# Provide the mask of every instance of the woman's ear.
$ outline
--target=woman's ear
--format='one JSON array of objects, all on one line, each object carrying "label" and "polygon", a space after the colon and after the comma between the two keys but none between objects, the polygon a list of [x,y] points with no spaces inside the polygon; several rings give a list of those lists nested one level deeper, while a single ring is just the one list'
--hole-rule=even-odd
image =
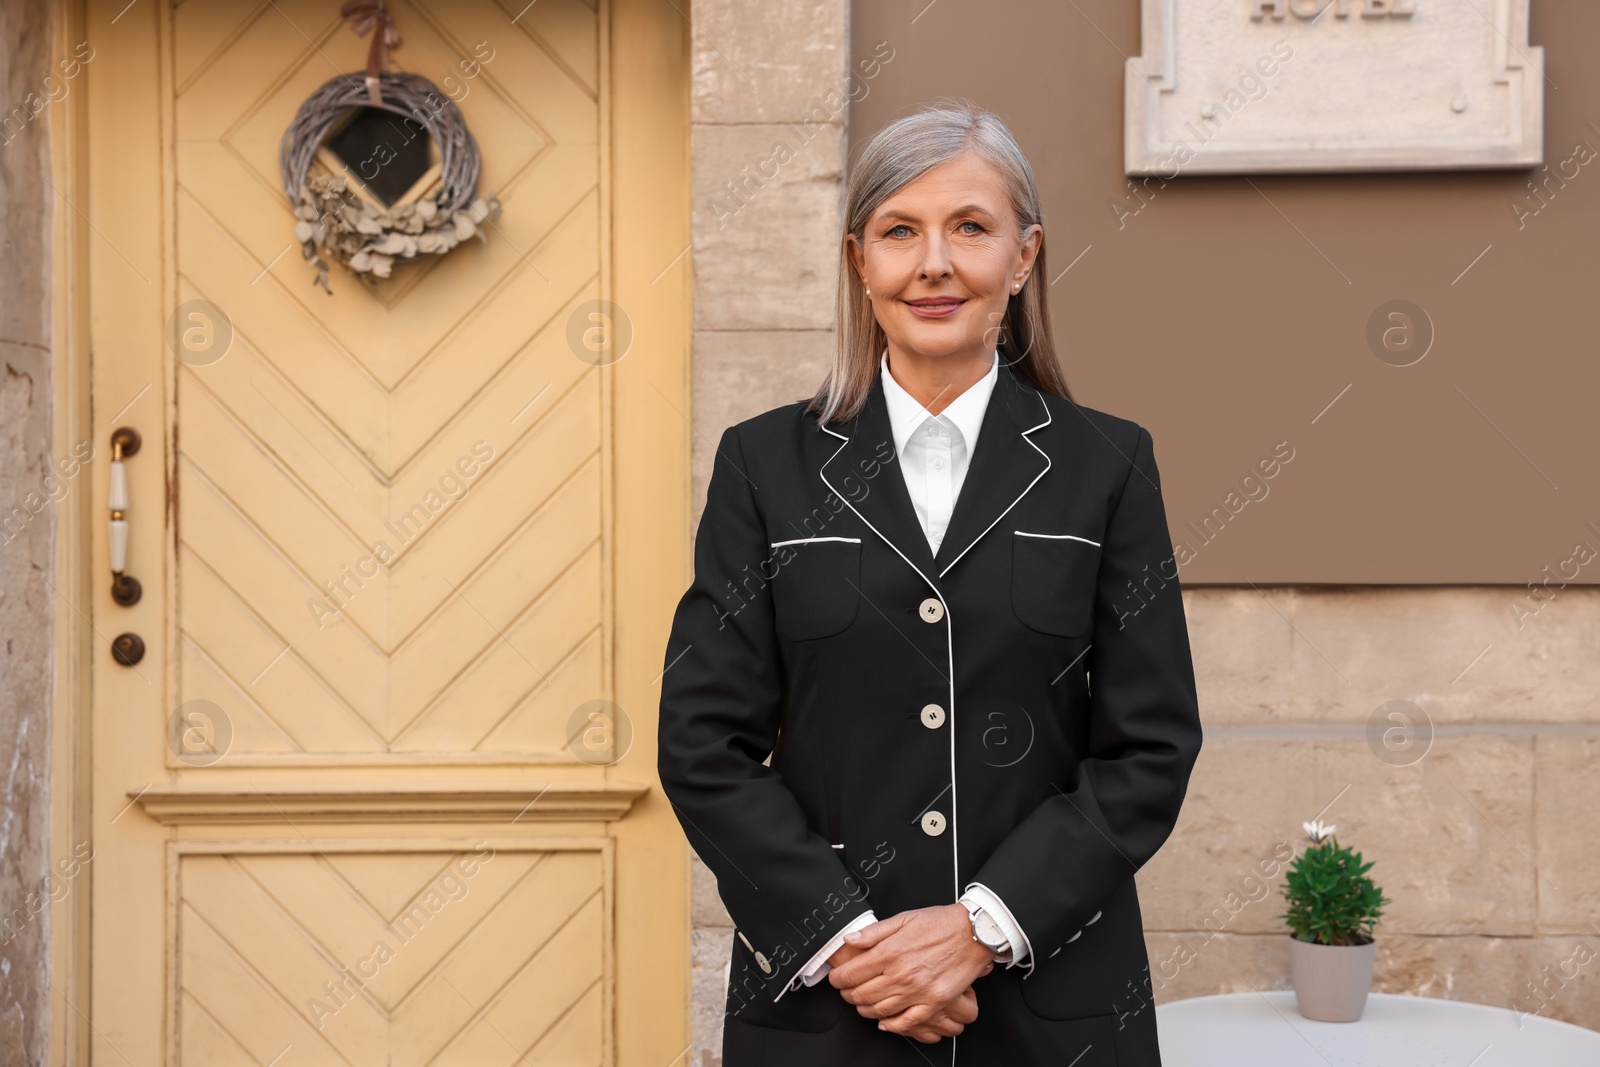
[{"label": "woman's ear", "polygon": [[847,233],[845,237],[846,253],[853,268],[861,279],[865,286],[864,252],[854,233]]}]

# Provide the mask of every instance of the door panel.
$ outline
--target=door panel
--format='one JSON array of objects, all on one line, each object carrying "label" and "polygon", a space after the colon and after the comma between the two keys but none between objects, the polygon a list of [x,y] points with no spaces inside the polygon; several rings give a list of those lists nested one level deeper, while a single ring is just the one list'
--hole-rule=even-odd
[{"label": "door panel", "polygon": [[[169,2],[162,5],[86,4],[95,60],[85,108],[95,436],[131,424],[146,444],[130,461],[130,564],[146,595],[126,608],[105,593],[106,545],[97,539],[91,811],[95,832],[89,1041],[95,1062],[144,1064],[667,1064],[687,1045],[687,851],[655,789],[653,738],[632,731],[653,720],[653,680],[687,562],[687,76],[687,29],[681,14],[649,0],[549,0],[506,8],[489,0],[390,4],[402,39],[390,67],[427,76],[457,99],[482,153],[479,195],[498,194],[504,211],[487,236],[370,286],[332,266],[332,296],[312,285],[278,173],[279,139],[303,99],[334,73],[361,71],[367,47],[323,0]],[[627,311],[635,350],[603,367],[569,340],[598,300]],[[178,308],[232,334],[220,360],[192,360],[163,341]],[[133,668],[112,663],[105,647],[118,632],[139,632],[148,652]]]}]

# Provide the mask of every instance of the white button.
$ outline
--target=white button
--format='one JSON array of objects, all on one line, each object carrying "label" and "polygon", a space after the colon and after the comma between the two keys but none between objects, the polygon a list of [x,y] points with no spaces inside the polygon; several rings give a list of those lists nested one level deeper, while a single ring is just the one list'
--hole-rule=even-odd
[{"label": "white button", "polygon": [[942,469],[944,464],[942,458],[936,457],[931,460],[931,466],[935,469]]},{"label": "white button", "polygon": [[929,811],[921,818],[921,827],[928,836],[939,836],[945,829],[945,817],[939,811]]},{"label": "white button", "polygon": [[1102,913],[1101,911],[1097,911],[1085,924],[1085,926],[1090,925],[1097,921],[1101,917]]},{"label": "white button", "polygon": [[1066,943],[1069,944],[1077,939],[1081,936],[1083,930],[1079,929],[1071,938],[1067,939]]},{"label": "white button", "polygon": [[928,729],[938,729],[945,723],[945,712],[938,704],[929,704],[924,706],[921,713],[921,721]]},{"label": "white button", "polygon": [[940,600],[930,597],[921,602],[919,606],[919,615],[925,622],[934,623],[941,621],[944,615],[944,606]]},{"label": "white button", "polygon": [[770,974],[774,971],[772,965],[764,954],[758,951],[755,954],[755,959],[762,972],[766,974]]}]

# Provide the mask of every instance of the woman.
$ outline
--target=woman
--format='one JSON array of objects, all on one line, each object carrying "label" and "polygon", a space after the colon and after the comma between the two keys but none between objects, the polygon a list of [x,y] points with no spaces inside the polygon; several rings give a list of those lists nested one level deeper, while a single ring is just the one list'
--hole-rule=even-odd
[{"label": "woman", "polygon": [[1135,874],[1170,834],[1202,741],[1190,651],[1150,434],[1137,424],[1072,402],[1054,355],[1046,308],[1044,232],[1033,173],[1009,131],[995,116],[966,106],[926,109],[887,126],[867,145],[849,179],[833,366],[815,396],[736,424],[722,435],[695,546],[695,579],[678,605],[665,657],[659,725],[659,777],[692,845],[714,874],[734,924],[722,1062],[728,1067],[835,1064],[1155,1065],[1160,1063]]}]

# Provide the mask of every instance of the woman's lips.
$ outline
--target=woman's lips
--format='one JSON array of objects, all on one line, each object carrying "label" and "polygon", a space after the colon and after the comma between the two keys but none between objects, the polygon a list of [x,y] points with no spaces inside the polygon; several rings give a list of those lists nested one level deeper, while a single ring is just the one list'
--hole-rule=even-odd
[{"label": "woman's lips", "polygon": [[952,316],[966,301],[955,301],[933,304],[919,304],[907,302],[908,306],[917,317],[928,319],[940,319]]}]

